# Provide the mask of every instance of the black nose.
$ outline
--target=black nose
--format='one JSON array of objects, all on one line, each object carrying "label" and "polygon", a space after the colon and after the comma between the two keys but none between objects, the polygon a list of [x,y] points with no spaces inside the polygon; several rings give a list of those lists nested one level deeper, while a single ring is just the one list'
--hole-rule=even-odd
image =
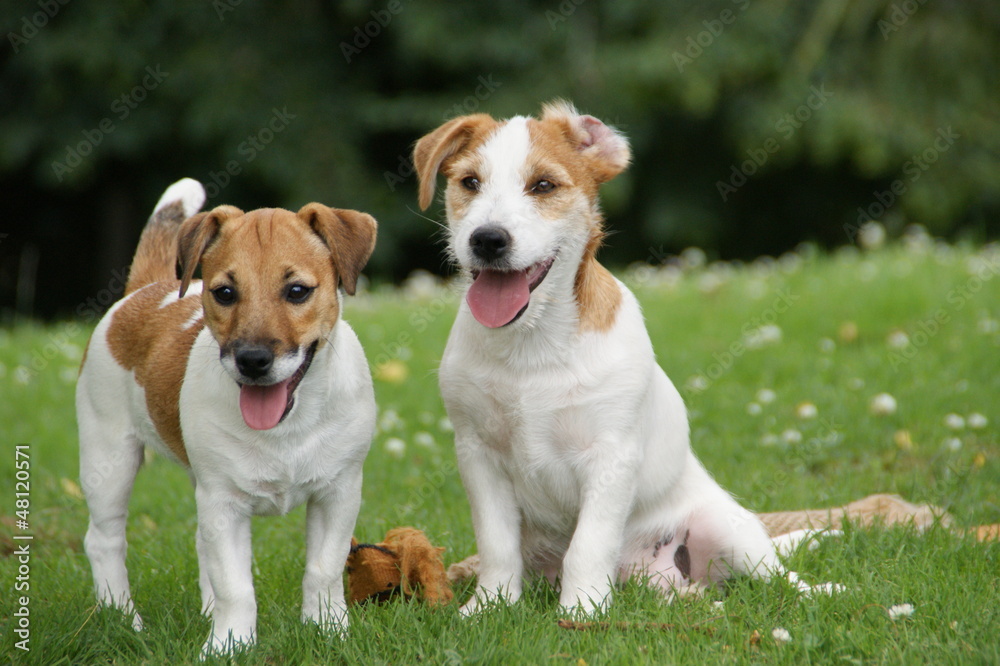
[{"label": "black nose", "polygon": [[511,235],[505,230],[496,226],[483,226],[474,231],[470,238],[470,244],[473,254],[484,261],[490,262],[498,260],[506,254],[511,244]]},{"label": "black nose", "polygon": [[241,374],[250,379],[257,379],[267,374],[272,367],[274,356],[272,352],[269,348],[262,346],[247,346],[236,351],[234,355],[237,367]]}]

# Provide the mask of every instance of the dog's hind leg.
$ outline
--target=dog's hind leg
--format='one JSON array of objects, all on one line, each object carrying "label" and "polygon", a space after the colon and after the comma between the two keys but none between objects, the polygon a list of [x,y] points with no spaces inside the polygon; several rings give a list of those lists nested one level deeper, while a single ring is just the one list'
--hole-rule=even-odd
[{"label": "dog's hind leg", "polygon": [[108,420],[106,413],[98,416],[87,410],[86,401],[82,401],[82,411],[78,408],[80,424],[80,478],[90,514],[89,524],[84,543],[86,552],[91,564],[97,597],[101,604],[115,606],[132,615],[132,625],[137,631],[142,629],[141,617],[134,611],[126,567],[126,523],[129,500],[137,472],[143,460],[143,447],[129,430],[123,415]]},{"label": "dog's hind leg", "polygon": [[648,575],[650,583],[659,586],[670,599],[703,592],[734,576],[747,575],[766,579],[783,571],[774,548],[761,523],[755,516],[727,497],[725,501],[696,510],[674,534],[667,535],[653,546],[652,552],[644,557],[635,567]]}]

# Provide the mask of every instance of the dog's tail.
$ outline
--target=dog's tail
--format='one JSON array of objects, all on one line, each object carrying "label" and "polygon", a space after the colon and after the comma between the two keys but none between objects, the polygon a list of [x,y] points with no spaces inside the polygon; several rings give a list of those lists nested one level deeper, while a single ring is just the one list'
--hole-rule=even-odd
[{"label": "dog's tail", "polygon": [[179,230],[182,222],[200,210],[206,198],[205,190],[199,181],[189,178],[184,178],[171,185],[160,198],[142,233],[129,274],[125,294],[131,293],[151,283],[176,279],[177,247]]}]

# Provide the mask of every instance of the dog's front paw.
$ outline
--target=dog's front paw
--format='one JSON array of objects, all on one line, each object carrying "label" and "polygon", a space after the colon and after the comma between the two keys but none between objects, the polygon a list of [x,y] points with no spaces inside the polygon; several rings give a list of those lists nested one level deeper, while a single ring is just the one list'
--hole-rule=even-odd
[{"label": "dog's front paw", "polygon": [[345,608],[331,608],[321,613],[318,612],[314,613],[303,611],[302,616],[302,620],[303,624],[314,623],[323,631],[332,635],[336,635],[341,639],[347,639],[349,631],[349,617]]},{"label": "dog's front paw", "polygon": [[589,595],[580,590],[570,590],[564,588],[560,595],[560,605],[563,613],[570,616],[586,618],[604,613],[610,604],[611,595],[610,591]]},{"label": "dog's front paw", "polygon": [[460,615],[467,617],[473,616],[485,611],[490,608],[499,604],[510,605],[518,601],[520,595],[520,591],[492,591],[485,588],[481,587],[476,590],[474,594],[465,604],[460,607]]},{"label": "dog's front paw", "polygon": [[248,648],[255,643],[255,636],[253,633],[237,635],[230,631],[224,634],[217,633],[214,629],[202,648],[200,657],[202,661],[211,656],[224,656],[231,655]]}]

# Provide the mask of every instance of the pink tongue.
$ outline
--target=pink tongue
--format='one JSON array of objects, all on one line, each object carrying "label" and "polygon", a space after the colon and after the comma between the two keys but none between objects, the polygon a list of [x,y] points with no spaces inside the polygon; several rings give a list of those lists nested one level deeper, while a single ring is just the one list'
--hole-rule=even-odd
[{"label": "pink tongue", "polygon": [[242,385],[240,391],[240,406],[243,418],[247,425],[256,430],[267,430],[273,428],[279,423],[287,405],[288,393],[287,389],[290,379],[277,384],[266,386]]},{"label": "pink tongue", "polygon": [[527,271],[505,272],[484,269],[475,280],[467,293],[467,302],[474,317],[483,325],[492,328],[502,327],[512,321],[529,302],[530,294]]}]

